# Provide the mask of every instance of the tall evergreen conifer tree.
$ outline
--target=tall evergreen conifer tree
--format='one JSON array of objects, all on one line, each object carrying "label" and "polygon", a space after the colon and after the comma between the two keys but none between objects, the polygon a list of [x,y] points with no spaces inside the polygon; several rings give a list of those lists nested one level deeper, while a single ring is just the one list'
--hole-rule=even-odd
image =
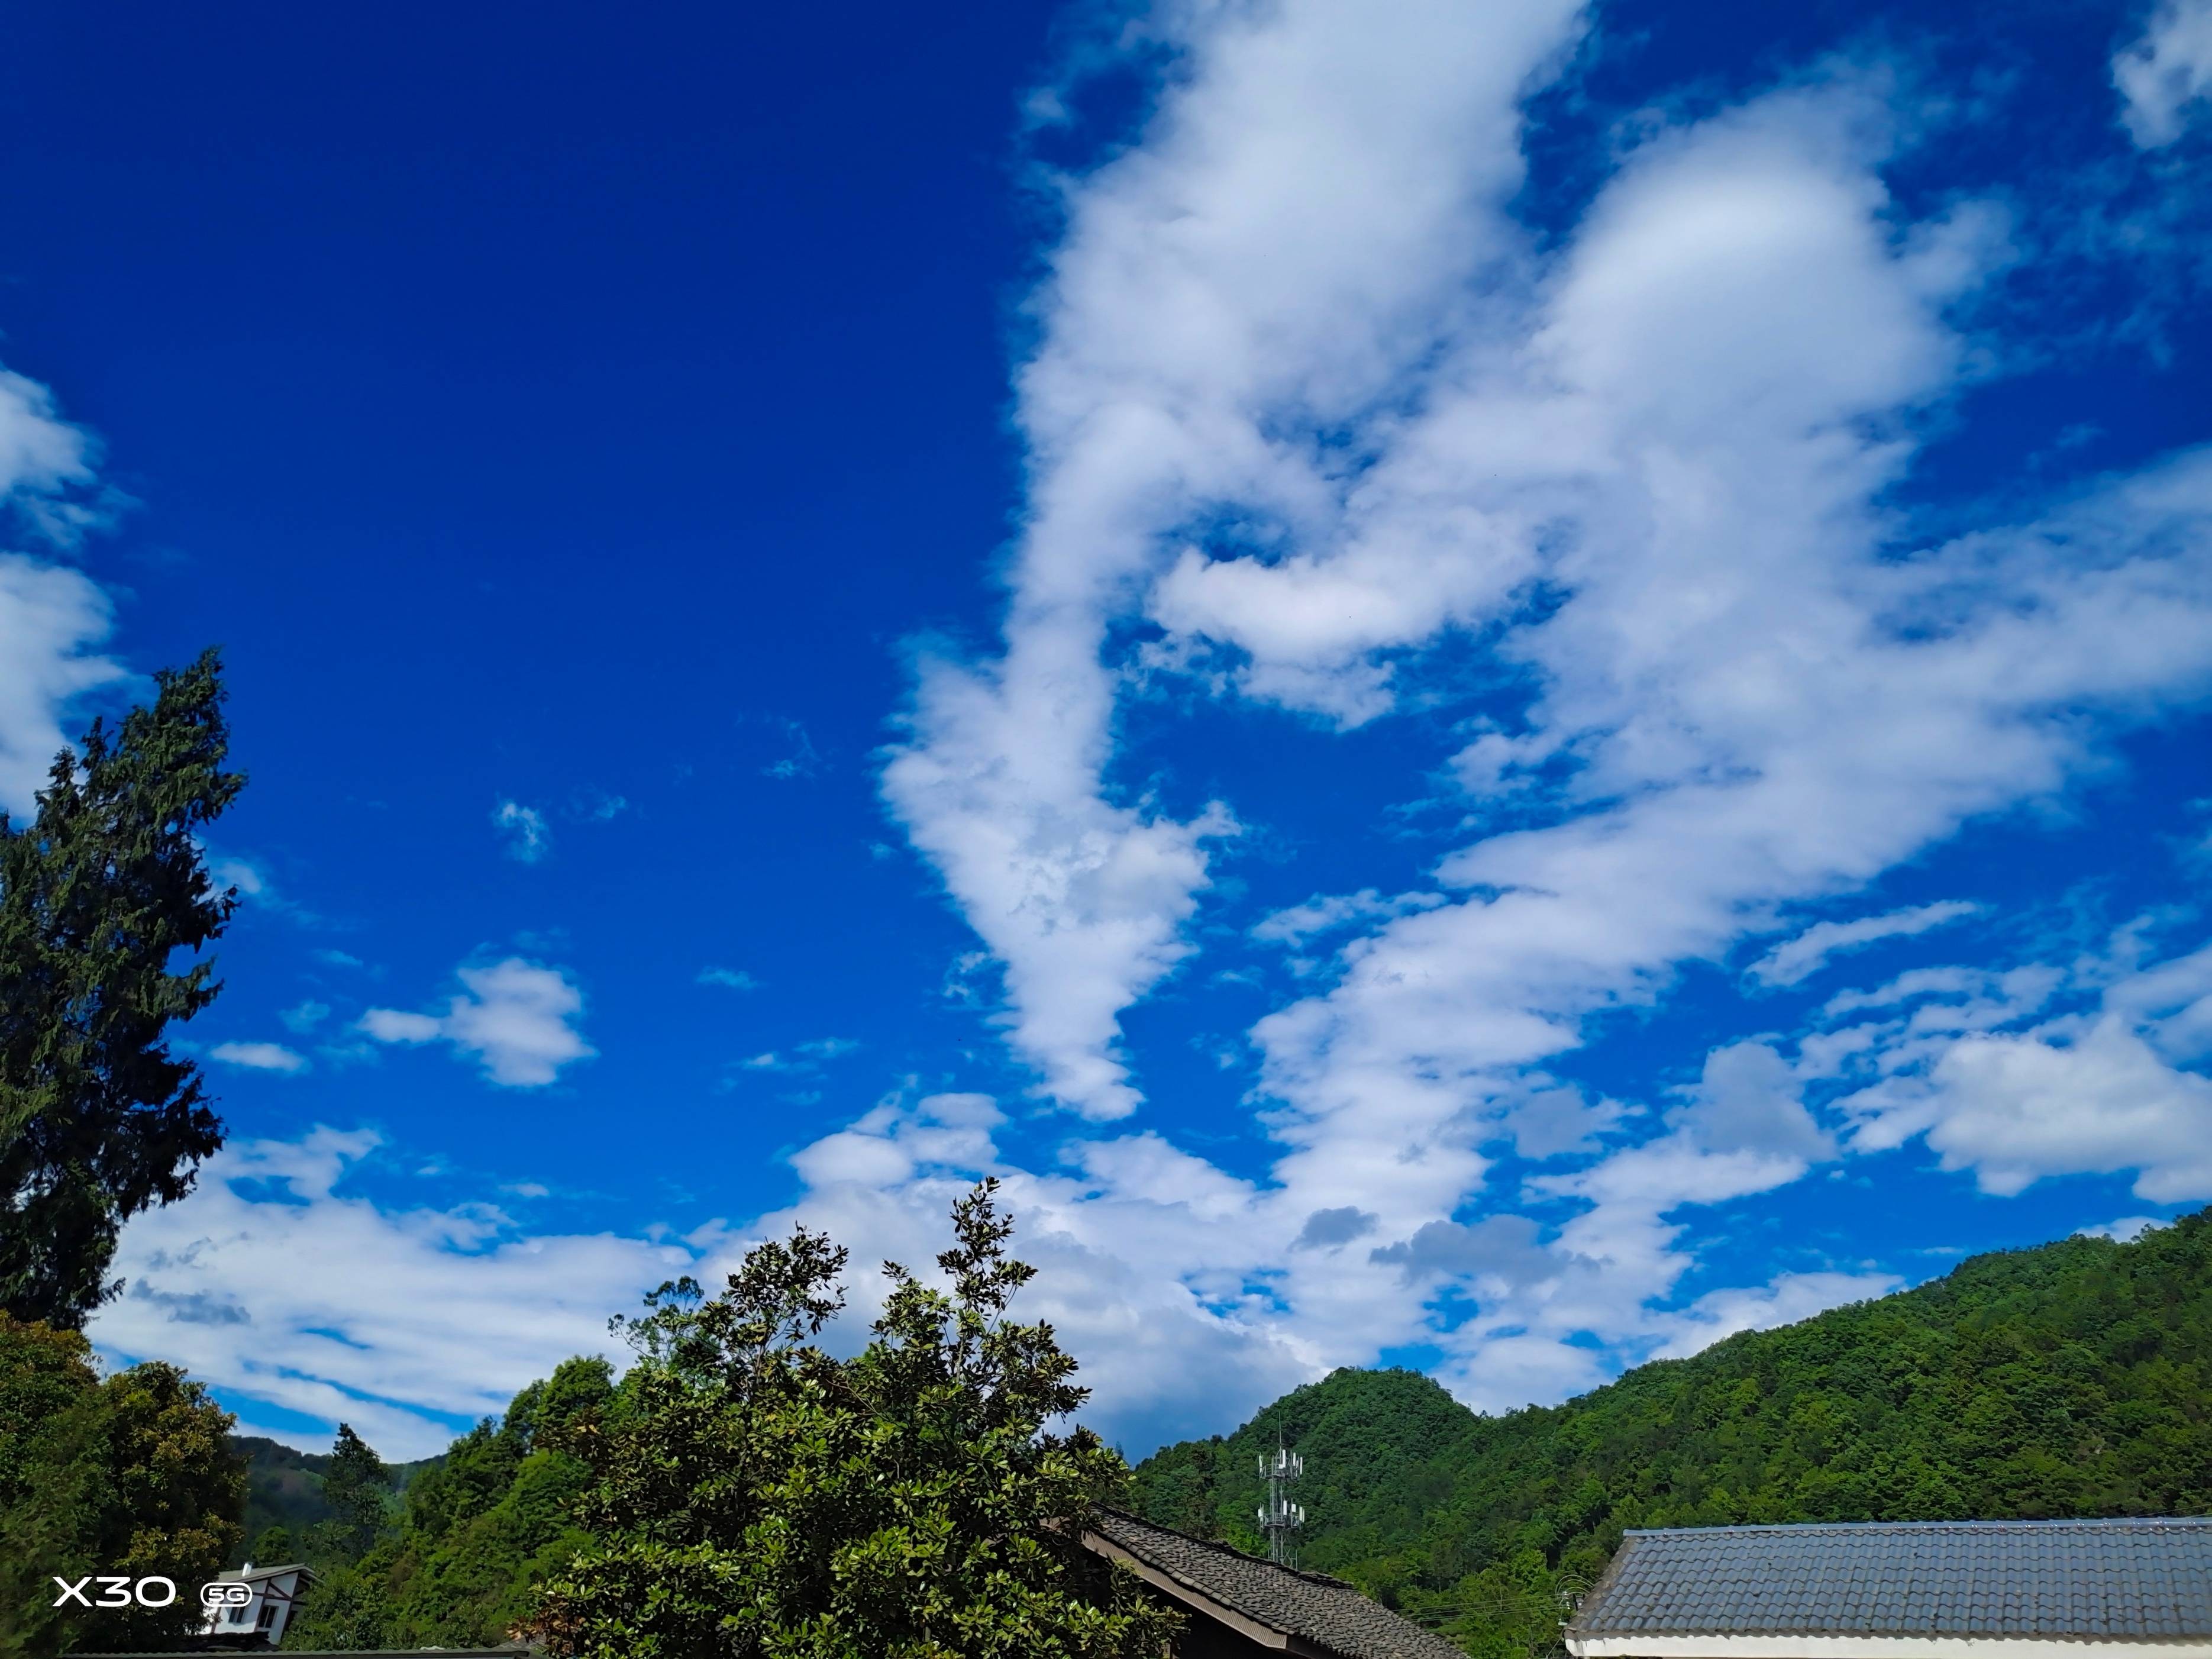
[{"label": "tall evergreen conifer tree", "polygon": [[121,1223],[141,1210],[181,1198],[222,1136],[197,1066],[164,1045],[167,1028],[204,1010],[219,990],[208,960],[172,971],[179,951],[199,952],[222,932],[235,905],[235,890],[216,892],[204,866],[198,833],[229,805],[245,781],[224,767],[228,746],[218,656],[211,650],[186,670],[160,672],[153,705],[131,710],[112,731],[95,720],[79,754],[62,752],[30,823],[18,827],[0,812],[0,1307],[15,1317],[74,1329],[121,1285],[107,1279]]},{"label": "tall evergreen conifer tree", "polygon": [[356,1562],[376,1545],[392,1517],[392,1474],[383,1459],[346,1423],[340,1423],[323,1480],[324,1495],[332,1511],[331,1518],[311,1529],[310,1549],[319,1565]]}]

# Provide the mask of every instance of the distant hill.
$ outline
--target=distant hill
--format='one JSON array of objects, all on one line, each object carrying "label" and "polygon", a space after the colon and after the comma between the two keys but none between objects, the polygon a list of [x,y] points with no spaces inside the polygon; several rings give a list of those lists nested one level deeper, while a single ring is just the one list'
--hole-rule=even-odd
[{"label": "distant hill", "polygon": [[[307,1527],[329,1517],[330,1510],[322,1495],[322,1476],[330,1461],[326,1454],[307,1453],[260,1436],[232,1436],[231,1444],[248,1462],[247,1502],[242,1556],[251,1556],[255,1542],[270,1525],[284,1526],[295,1548],[304,1543]],[[415,1462],[392,1465],[394,1492],[402,1492],[417,1474],[444,1461],[442,1455]]]},{"label": "distant hill", "polygon": [[1283,1439],[1307,1457],[1301,1564],[1344,1576],[1486,1653],[1521,1654],[1556,1622],[1558,1598],[1595,1577],[1628,1527],[1758,1522],[2212,1512],[2212,1217],[2202,1212],[2125,1245],[2089,1237],[1969,1259],[1942,1279],[1775,1330],[1737,1335],[1689,1359],[1653,1362],[1564,1406],[1481,1418],[1416,1372],[1342,1370],[1277,1401],[1232,1435],[1165,1447],[1136,1469],[1136,1504],[1155,1521],[1255,1548],[1255,1454]]}]

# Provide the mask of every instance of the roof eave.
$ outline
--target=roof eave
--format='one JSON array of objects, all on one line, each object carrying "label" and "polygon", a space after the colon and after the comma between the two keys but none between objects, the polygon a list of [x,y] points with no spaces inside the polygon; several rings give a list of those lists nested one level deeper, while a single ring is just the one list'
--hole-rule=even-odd
[{"label": "roof eave", "polygon": [[1334,1650],[1316,1644],[1298,1634],[1271,1626],[1221,1601],[1170,1572],[1156,1566],[1109,1538],[1086,1528],[1082,1537],[1085,1546],[1101,1556],[1122,1565],[1146,1583],[1183,1604],[1229,1627],[1260,1646],[1304,1659],[1340,1659]]}]

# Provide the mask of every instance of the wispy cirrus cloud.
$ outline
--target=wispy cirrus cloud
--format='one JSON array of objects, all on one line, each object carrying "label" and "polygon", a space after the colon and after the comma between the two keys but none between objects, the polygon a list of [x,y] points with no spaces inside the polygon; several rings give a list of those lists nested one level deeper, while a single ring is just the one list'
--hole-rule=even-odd
[{"label": "wispy cirrus cloud", "polygon": [[209,1051],[210,1058],[224,1065],[243,1069],[294,1075],[310,1069],[308,1059],[295,1051],[273,1042],[257,1041],[253,1042],[228,1042],[218,1044]]},{"label": "wispy cirrus cloud", "polygon": [[855,1039],[828,1038],[802,1042],[782,1049],[765,1051],[738,1062],[738,1071],[780,1073],[814,1073],[825,1065],[858,1049],[861,1046]]},{"label": "wispy cirrus cloud", "polygon": [[1966,902],[1948,901],[1842,921],[1820,921],[1773,948],[1746,969],[1750,977],[1768,986],[1784,987],[1796,984],[1819,970],[1833,956],[1892,939],[1908,938],[1976,914],[1980,907]]},{"label": "wispy cirrus cloud", "polygon": [[503,838],[506,854],[519,862],[535,865],[551,854],[551,828],[542,812],[510,799],[498,803],[491,815],[491,822]]}]

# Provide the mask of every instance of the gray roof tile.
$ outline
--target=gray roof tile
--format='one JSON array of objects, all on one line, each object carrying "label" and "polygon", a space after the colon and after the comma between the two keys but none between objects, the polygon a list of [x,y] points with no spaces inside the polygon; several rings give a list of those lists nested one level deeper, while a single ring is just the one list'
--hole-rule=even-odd
[{"label": "gray roof tile", "polygon": [[1093,1511],[1091,1531],[1184,1586],[1268,1628],[1297,1638],[1346,1659],[1467,1659],[1459,1646],[1371,1601],[1346,1583],[1327,1576],[1289,1569],[1243,1554],[1225,1545],[1200,1540],[1118,1511],[1103,1509]]},{"label": "gray roof tile", "polygon": [[1820,1524],[1632,1531],[1572,1624],[1571,1637],[1667,1633],[1923,1635],[2091,1639],[2201,1640],[2212,1637],[2212,1517],[2087,1521]]}]

